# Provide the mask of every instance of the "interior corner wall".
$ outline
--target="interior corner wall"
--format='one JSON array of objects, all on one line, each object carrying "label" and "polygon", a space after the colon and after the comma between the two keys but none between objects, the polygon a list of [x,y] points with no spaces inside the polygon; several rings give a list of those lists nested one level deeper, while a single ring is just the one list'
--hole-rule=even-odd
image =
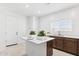
[{"label": "interior corner wall", "polygon": [[[79,23],[79,6],[77,6],[77,7],[65,10],[61,11],[57,13],[54,13],[53,15],[53,13],[43,17],[41,17],[40,25],[40,29],[42,29],[46,31],[49,31],[50,33],[50,23],[53,23],[55,21],[64,19],[63,20],[65,19],[66,20],[72,20],[72,31],[63,31],[62,34],[65,35],[74,35],[72,36],[76,35],[74,36],[79,36],[79,25],[78,27]],[[55,35],[55,32],[51,32],[54,33]]]},{"label": "interior corner wall", "polygon": [[35,30],[33,31],[39,31],[40,27],[39,29],[40,25],[39,27],[40,21],[39,17],[35,16],[28,16],[27,18],[28,20],[27,21],[28,31],[27,29],[28,32],[27,32],[29,36],[29,32]]}]

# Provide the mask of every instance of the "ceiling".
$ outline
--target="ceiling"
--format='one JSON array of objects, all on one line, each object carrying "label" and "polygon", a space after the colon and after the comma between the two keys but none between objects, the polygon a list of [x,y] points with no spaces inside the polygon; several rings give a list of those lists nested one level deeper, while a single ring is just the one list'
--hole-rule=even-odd
[{"label": "ceiling", "polygon": [[16,13],[21,14],[19,15],[30,16],[42,16],[52,13],[56,12],[67,9],[68,8],[69,8],[79,5],[78,3],[0,3],[0,7],[3,7],[3,9]]}]

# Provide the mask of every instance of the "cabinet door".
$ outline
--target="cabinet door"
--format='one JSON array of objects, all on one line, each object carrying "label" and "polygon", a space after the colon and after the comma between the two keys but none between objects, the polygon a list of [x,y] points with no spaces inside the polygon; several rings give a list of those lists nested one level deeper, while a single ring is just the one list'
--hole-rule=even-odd
[{"label": "cabinet door", "polygon": [[17,32],[17,19],[16,18],[12,16],[8,16],[7,19],[7,26],[6,31],[7,29],[6,33],[7,31],[6,40],[6,45],[16,44],[17,42],[17,34],[16,36]]},{"label": "cabinet door", "polygon": [[56,48],[62,50],[63,50],[63,38],[58,37],[57,39],[56,37]]},{"label": "cabinet door", "polygon": [[56,39],[54,39],[53,42],[53,46],[52,47],[56,48]]},{"label": "cabinet door", "polygon": [[4,50],[3,49],[5,46],[5,17],[2,15],[0,15],[0,50]]},{"label": "cabinet door", "polygon": [[79,57],[79,39],[77,39],[78,46],[77,49],[78,49],[77,54]]},{"label": "cabinet door", "polygon": [[53,44],[53,40],[49,41],[47,43],[47,56],[49,56],[53,55],[53,50],[52,46]]},{"label": "cabinet door", "polygon": [[77,40],[75,39],[68,38],[64,39],[64,51],[71,52],[69,53],[77,54]]}]

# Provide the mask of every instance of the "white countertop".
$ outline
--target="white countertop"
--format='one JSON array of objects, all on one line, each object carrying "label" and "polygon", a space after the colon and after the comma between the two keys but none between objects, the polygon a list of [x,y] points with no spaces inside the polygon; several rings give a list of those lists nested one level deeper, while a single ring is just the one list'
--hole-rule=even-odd
[{"label": "white countertop", "polygon": [[79,39],[79,36],[73,35],[60,35],[62,36],[54,35],[48,35],[50,36],[54,36],[63,37],[74,38]]},{"label": "white countertop", "polygon": [[30,39],[26,37],[22,37],[22,39],[23,39],[30,42],[37,44],[45,43],[46,42],[54,39],[55,38],[45,37],[43,38],[45,39],[37,39],[39,38]]},{"label": "white countertop", "polygon": [[62,36],[64,37],[75,38],[79,39],[79,36]]}]

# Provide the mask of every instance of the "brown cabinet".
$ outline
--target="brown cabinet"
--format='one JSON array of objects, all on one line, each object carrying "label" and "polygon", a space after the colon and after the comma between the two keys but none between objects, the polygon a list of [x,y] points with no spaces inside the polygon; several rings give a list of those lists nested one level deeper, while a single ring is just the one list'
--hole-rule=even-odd
[{"label": "brown cabinet", "polygon": [[57,48],[58,49],[63,50],[63,38],[61,37],[53,36],[49,36],[55,38],[53,41],[53,48]]},{"label": "brown cabinet", "polygon": [[76,55],[79,55],[79,39],[75,38],[64,37],[54,36],[49,36],[55,38],[53,41],[53,48],[55,48],[63,51],[66,52]]},{"label": "brown cabinet", "polygon": [[47,43],[47,56],[52,56],[53,54],[53,47],[52,49],[53,44],[53,40],[49,41]]},{"label": "brown cabinet", "polygon": [[78,44],[77,49],[78,47],[77,51],[78,50],[78,52],[77,53],[79,57],[79,54],[79,38],[77,42]]},{"label": "brown cabinet", "polygon": [[63,50],[63,38],[60,37],[55,39],[56,43],[55,41],[56,45],[56,48],[62,50]]},{"label": "brown cabinet", "polygon": [[65,38],[64,41],[64,45],[63,43],[64,47],[64,51],[74,54],[77,54],[77,40],[75,39],[69,38]]},{"label": "brown cabinet", "polygon": [[54,38],[52,47],[56,48],[56,38],[55,40]]}]

